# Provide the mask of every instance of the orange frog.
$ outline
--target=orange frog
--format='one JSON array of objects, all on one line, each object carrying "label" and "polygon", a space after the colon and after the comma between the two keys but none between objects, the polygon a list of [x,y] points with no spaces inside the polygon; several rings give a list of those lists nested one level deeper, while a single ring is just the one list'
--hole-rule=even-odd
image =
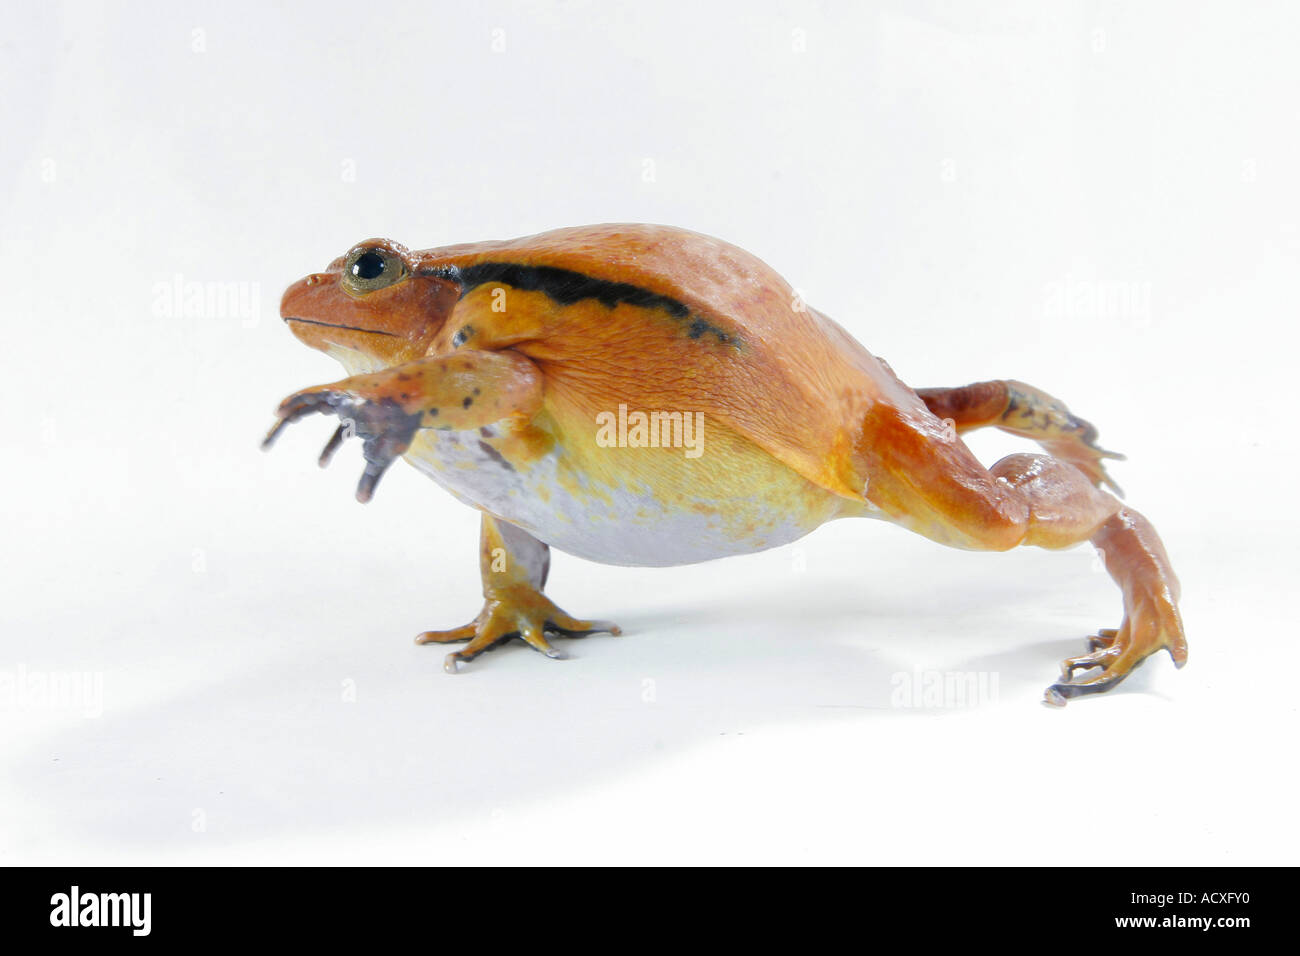
[{"label": "orange frog", "polygon": [[[366,466],[356,496],[366,502],[386,468],[399,455],[482,514],[481,555],[484,608],[471,624],[417,636],[418,643],[468,642],[445,659],[448,671],[516,635],[549,658],[563,657],[547,637],[617,630],[613,623],[574,619],[544,596],[550,545],[592,561],[629,566],[679,566],[791,543],[830,519],[861,515],[891,521],[952,547],[1001,551],[1025,544],[1056,550],[1090,539],[1124,594],[1123,623],[1089,639],[1089,653],[1063,661],[1062,677],[1045,691],[1049,703],[1113,688],[1150,654],[1164,647],[1180,667],[1187,657],[1175,575],[1153,526],[1100,487],[1110,485],[1093,427],[1047,393],[1013,380],[914,390],[830,319],[802,303],[789,284],[757,258],[720,240],[668,226],[614,224],[561,229],[526,238],[413,251],[389,240],[369,240],[286,290],[281,313],[298,339],[342,361],[351,377],[295,393],[282,402],[268,445],[287,424],[318,411],[343,420],[320,458],[323,465],[349,434],[362,438]],[[1038,441],[1048,454],[1015,454],[985,468],[958,435],[984,425]]]}]

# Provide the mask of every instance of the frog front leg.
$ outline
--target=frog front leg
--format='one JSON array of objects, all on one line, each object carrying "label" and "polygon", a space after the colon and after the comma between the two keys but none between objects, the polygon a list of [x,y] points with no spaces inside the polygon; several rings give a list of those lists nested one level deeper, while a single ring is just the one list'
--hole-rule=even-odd
[{"label": "frog front leg", "polygon": [[424,632],[416,637],[417,644],[468,642],[465,648],[445,657],[444,668],[450,673],[457,673],[460,662],[467,662],[506,640],[517,636],[539,652],[552,659],[563,659],[565,655],[550,644],[545,635],[548,631],[575,638],[596,632],[621,633],[613,622],[579,620],[567,614],[542,593],[549,570],[549,547],[522,529],[484,513],[482,518],[480,560],[484,605],[478,616],[469,624],[449,630]]},{"label": "frog front leg", "polygon": [[342,422],[319,457],[322,466],[326,465],[343,440],[353,434],[362,438],[366,466],[356,492],[359,502],[369,501],[380,478],[392,462],[408,449],[417,431],[426,428],[472,430],[514,417],[531,418],[541,408],[542,378],[539,369],[526,358],[512,351],[465,351],[450,355],[427,357],[370,374],[357,375],[337,382],[305,389],[286,398],[277,409],[278,420],[262,444],[268,448],[289,424],[316,412],[338,415]]}]

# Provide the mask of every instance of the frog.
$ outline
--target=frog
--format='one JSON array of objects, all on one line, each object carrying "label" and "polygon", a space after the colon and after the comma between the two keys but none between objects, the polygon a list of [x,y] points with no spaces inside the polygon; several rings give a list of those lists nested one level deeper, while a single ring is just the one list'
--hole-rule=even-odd
[{"label": "frog", "polygon": [[[1057,551],[1090,541],[1122,595],[1122,621],[1089,636],[1083,652],[1066,659],[1042,698],[1051,706],[1114,689],[1148,657],[1163,649],[1181,669],[1189,653],[1179,606],[1180,587],[1164,545],[1150,521],[1127,504],[1104,464],[1124,457],[1097,445],[1098,429],[1048,392],[1015,379],[988,379],[958,386],[912,388],[840,325],[813,307],[771,266],[735,245],[701,233],[666,225],[614,223],[556,229],[531,236],[414,250],[386,238],[367,239],[284,291],[280,315],[296,339],[342,363],[348,377],[295,391],[279,404],[265,448],[291,424],[318,413],[340,419],[318,460],[324,467],[346,439],[359,438],[365,463],[355,497],[369,502],[389,466],[400,457],[481,515],[479,549],[483,607],[467,625],[417,634],[418,645],[451,646],[443,667],[453,674],[483,653],[517,639],[549,659],[566,659],[558,639],[621,631],[613,621],[572,617],[545,594],[552,548],[601,564],[645,568],[691,565],[788,545],[833,519],[864,517],[890,522],[951,548],[998,552],[1024,546]],[[984,466],[962,437],[981,427],[997,429],[1039,445]]]}]

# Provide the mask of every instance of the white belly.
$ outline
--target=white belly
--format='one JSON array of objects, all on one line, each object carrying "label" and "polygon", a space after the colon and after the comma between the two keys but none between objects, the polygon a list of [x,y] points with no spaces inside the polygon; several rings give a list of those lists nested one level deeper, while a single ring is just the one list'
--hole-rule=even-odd
[{"label": "white belly", "polygon": [[704,453],[692,460],[678,448],[624,448],[566,447],[562,440],[535,461],[507,461],[498,450],[510,443],[495,440],[506,432],[499,422],[488,441],[476,431],[422,431],[405,456],[408,461],[466,503],[518,526],[549,545],[588,560],[617,565],[660,566],[688,564],[775,547],[796,540],[839,513],[841,500],[798,475],[741,437],[712,428]]}]

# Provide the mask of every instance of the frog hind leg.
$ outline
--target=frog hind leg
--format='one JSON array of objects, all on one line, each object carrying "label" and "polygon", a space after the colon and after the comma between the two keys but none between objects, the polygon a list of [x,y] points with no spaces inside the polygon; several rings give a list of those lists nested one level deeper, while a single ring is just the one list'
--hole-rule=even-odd
[{"label": "frog hind leg", "polygon": [[1106,471],[1103,463],[1105,459],[1123,460],[1123,455],[1103,449],[1096,444],[1097,430],[1091,423],[1073,414],[1064,403],[1040,389],[1015,380],[991,380],[953,388],[920,388],[916,392],[935,416],[952,422],[958,434],[980,427],[993,426],[1009,433],[1036,441],[1050,454],[1077,467],[1098,487],[1107,486],[1122,497],[1122,490]]},{"label": "frog hind leg", "polygon": [[[1062,662],[1062,677],[1045,691],[1046,702],[1060,706],[1070,698],[1112,690],[1149,655],[1165,648],[1179,668],[1187,661],[1187,644],[1178,608],[1179,586],[1159,536],[1146,518],[1095,486],[1073,465],[1043,454],[1012,454],[986,469],[959,439],[947,437],[941,422],[927,416],[880,409],[889,418],[867,423],[866,441],[877,453],[867,498],[895,522],[948,545],[975,550],[1006,550],[1023,544],[1056,550],[1089,540],[1100,550],[1106,568],[1123,592],[1124,619],[1118,628],[1103,631],[1091,640],[1089,653]],[[1076,680],[1076,672],[1095,669],[1100,672]]]},{"label": "frog hind leg", "polygon": [[[1147,519],[1132,509],[1120,508],[1090,538],[1102,558],[1109,575],[1122,587],[1125,613],[1119,629],[1102,629],[1089,640],[1089,652],[1062,662],[1062,678],[1046,690],[1045,701],[1062,706],[1068,698],[1106,691],[1124,679],[1143,659],[1163,647],[1168,650],[1177,668],[1186,665],[1188,650],[1178,605],[1180,586],[1158,534]],[[1074,672],[1100,669],[1100,673],[1085,681],[1073,682]]]},{"label": "frog hind leg", "polygon": [[550,659],[562,659],[566,656],[547,640],[548,633],[578,638],[596,632],[621,633],[618,626],[608,621],[576,619],[561,609],[542,593],[549,573],[549,546],[515,526],[486,514],[481,518],[480,563],[485,606],[470,624],[444,631],[425,631],[415,638],[417,644],[439,644],[467,642],[464,648],[446,655],[443,667],[450,673],[457,673],[460,665],[516,636]]}]

